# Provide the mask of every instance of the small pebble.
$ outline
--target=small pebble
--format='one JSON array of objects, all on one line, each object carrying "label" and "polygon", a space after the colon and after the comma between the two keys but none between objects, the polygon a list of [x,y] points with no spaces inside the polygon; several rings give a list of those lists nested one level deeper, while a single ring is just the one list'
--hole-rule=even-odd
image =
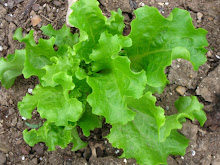
[{"label": "small pebble", "polygon": [[220,56],[216,55],[216,58],[220,59]]},{"label": "small pebble", "polygon": [[126,164],[127,164],[127,160],[125,158],[123,162]]},{"label": "small pebble", "polygon": [[203,14],[199,12],[197,14],[197,21],[199,24],[202,20]]},{"label": "small pebble", "polygon": [[179,86],[176,88],[176,92],[183,96],[185,94],[186,90],[186,88],[181,86]]},{"label": "small pebble", "polygon": [[37,155],[43,155],[44,153],[44,146],[41,144],[39,143],[35,145],[32,149],[32,151],[35,151]]},{"label": "small pebble", "polygon": [[6,3],[3,5],[7,7],[9,5]]},{"label": "small pebble", "polygon": [[164,6],[164,3],[158,3],[158,5],[163,6]]},{"label": "small pebble", "polygon": [[20,152],[24,155],[28,155],[30,153],[31,149],[28,145],[21,145],[20,148]]},{"label": "small pebble", "polygon": [[142,7],[146,5],[142,2],[140,2],[139,5],[140,6]]},{"label": "small pebble", "polygon": [[24,117],[22,117],[23,120],[28,120]]},{"label": "small pebble", "polygon": [[182,157],[181,155],[181,159],[184,159],[183,155]]},{"label": "small pebble", "polygon": [[4,50],[3,49],[2,45],[1,47],[0,45],[0,51]]},{"label": "small pebble", "polygon": [[25,159],[25,156],[22,156],[22,161],[26,160]]},{"label": "small pebble", "polygon": [[115,152],[116,154],[120,154],[118,153],[121,151],[117,150]]},{"label": "small pebble", "polygon": [[212,52],[210,51],[208,51],[207,54],[208,57],[212,57]]},{"label": "small pebble", "polygon": [[169,5],[169,2],[165,2],[165,5]]},{"label": "small pebble", "polygon": [[35,11],[39,11],[40,7],[40,5],[38,4],[34,4],[32,7],[33,10]]},{"label": "small pebble", "polygon": [[61,2],[60,2],[56,0],[52,3],[56,6],[61,6]]},{"label": "small pebble", "polygon": [[32,94],[33,90],[32,88],[28,88],[28,93],[31,94]]},{"label": "small pebble", "polygon": [[195,157],[196,152],[193,150],[191,152],[193,157],[194,155]]},{"label": "small pebble", "polygon": [[31,22],[32,26],[34,26],[38,25],[41,21],[40,17],[36,15],[37,16],[33,16],[33,19],[32,17]]}]

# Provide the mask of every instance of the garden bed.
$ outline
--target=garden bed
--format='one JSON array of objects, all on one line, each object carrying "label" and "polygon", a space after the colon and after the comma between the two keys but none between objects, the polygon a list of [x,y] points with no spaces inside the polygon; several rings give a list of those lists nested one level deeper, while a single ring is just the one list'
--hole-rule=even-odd
[{"label": "garden bed", "polygon": [[[134,17],[133,10],[144,5],[154,6],[158,8],[162,15],[167,16],[176,7],[188,10],[193,18],[193,22],[194,26],[203,28],[208,31],[207,37],[209,44],[207,56],[208,59],[207,63],[200,67],[198,72],[193,71],[192,65],[188,62],[184,60],[175,60],[172,65],[166,70],[170,83],[165,89],[163,95],[157,95],[158,99],[156,103],[165,109],[167,114],[172,114],[176,111],[174,107],[174,102],[179,96],[184,95],[188,96],[193,95],[198,96],[199,100],[205,105],[204,110],[206,111],[208,120],[202,129],[197,122],[186,121],[181,131],[185,136],[191,140],[190,144],[184,157],[176,156],[170,156],[167,162],[171,165],[181,164],[182,165],[187,164],[192,165],[196,164],[209,165],[217,165],[220,161],[220,132],[220,62],[220,3],[218,0],[214,1],[196,0],[191,1],[187,0],[170,1],[166,0],[138,0],[134,1],[128,0],[100,0],[102,10],[106,16],[110,16],[110,11],[118,8],[122,9],[126,24],[125,35],[129,34],[130,30],[129,24]],[[30,147],[23,141],[22,131],[28,127],[26,123],[33,124],[39,124],[41,121],[38,114],[34,114],[33,120],[25,120],[19,114],[17,107],[17,102],[21,101],[26,92],[34,87],[38,82],[37,78],[33,77],[25,80],[21,75],[12,87],[8,91],[0,85],[0,164],[28,164],[66,164],[83,165],[87,164],[100,165],[128,164],[131,165],[135,164],[135,160],[129,160],[116,158],[122,154],[122,150],[113,148],[104,137],[109,133],[110,126],[106,124],[100,129],[95,129],[88,138],[81,136],[81,139],[89,143],[88,147],[73,153],[70,146],[63,150],[59,148],[55,151],[51,152],[47,151],[47,147],[42,143],[35,145],[35,147]],[[7,56],[7,54],[14,53],[15,49],[20,49],[25,46],[12,39],[13,34],[18,27],[22,27],[27,34],[31,29],[35,30],[34,36],[37,41],[41,37],[47,37],[42,35],[40,28],[45,25],[50,24],[56,29],[60,29],[65,22],[67,7],[67,1],[61,0],[57,1],[45,0],[31,1],[33,0],[2,0],[0,3],[0,57]],[[41,20],[35,27],[32,18],[37,15]],[[74,28],[70,29],[74,32]]]}]

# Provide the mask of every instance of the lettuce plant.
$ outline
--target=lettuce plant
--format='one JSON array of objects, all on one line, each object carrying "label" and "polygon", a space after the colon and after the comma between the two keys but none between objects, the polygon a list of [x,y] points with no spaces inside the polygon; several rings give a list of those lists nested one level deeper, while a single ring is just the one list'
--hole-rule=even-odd
[{"label": "lettuce plant", "polygon": [[173,59],[182,58],[191,62],[196,71],[206,60],[205,55],[206,51],[204,47],[208,45],[206,38],[206,31],[202,29],[195,29],[192,23],[192,19],[187,11],[180,9],[174,9],[168,18],[163,17],[156,8],[145,6],[134,11],[136,17],[131,23],[131,33],[127,36],[123,36],[124,22],[121,10],[111,12],[111,18],[105,18],[96,0],[79,0],[72,5],[73,12],[70,16],[70,24],[79,29],[79,33],[72,34],[69,28],[64,25],[60,30],[54,30],[50,24],[41,28],[45,35],[49,36],[49,39],[41,39],[36,43],[34,39],[32,29],[26,36],[22,36],[22,29],[17,29],[13,37],[27,46],[22,50],[16,50],[14,55],[8,55],[7,59],[0,58],[0,78],[2,86],[10,88],[18,76],[22,74],[26,78],[33,76],[38,76],[40,83],[34,89],[32,94],[26,94],[22,101],[18,103],[19,114],[30,120],[35,109],[46,122],[38,129],[24,130],[23,135],[26,142],[32,147],[39,142],[45,142],[49,151],[55,150],[55,146],[67,147],[68,143],[73,143],[73,152],[88,145],[80,139],[77,127],[81,128],[85,136],[90,136],[90,131],[102,127],[102,119],[112,125],[111,133],[106,137],[114,147],[122,148],[124,152],[122,157],[136,159],[138,164],[145,164],[150,165],[167,164],[167,155],[184,155],[189,140],[178,132],[187,118],[191,120],[197,119],[202,127],[206,120],[206,116],[202,106],[195,96],[180,97],[175,103],[178,113],[166,117],[164,109],[155,105],[156,99],[152,94],[161,93],[168,82],[167,77],[164,71],[166,67],[171,65]]}]

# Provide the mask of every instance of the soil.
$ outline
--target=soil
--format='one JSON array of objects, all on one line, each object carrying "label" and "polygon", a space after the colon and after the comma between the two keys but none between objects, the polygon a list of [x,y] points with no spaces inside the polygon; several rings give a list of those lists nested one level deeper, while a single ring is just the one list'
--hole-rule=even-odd
[{"label": "soil", "polygon": [[[208,119],[204,127],[201,128],[197,122],[187,121],[182,128],[181,133],[191,140],[185,156],[169,156],[168,161],[169,165],[220,165],[220,159],[220,84],[220,23],[220,0],[178,0],[174,1],[168,0],[100,0],[102,9],[105,15],[110,16],[110,10],[117,10],[117,8],[121,8],[125,17],[126,25],[125,35],[129,34],[130,29],[129,22],[135,17],[132,13],[133,10],[141,6],[146,5],[157,7],[163,16],[168,16],[172,9],[177,7],[188,10],[193,18],[193,22],[196,28],[205,28],[208,32],[207,37],[209,44],[207,56],[208,60],[207,63],[200,67],[198,72],[193,71],[191,64],[184,60],[175,60],[171,67],[167,68],[167,72],[170,83],[165,89],[164,93],[158,96],[157,104],[161,106],[165,109],[167,114],[172,114],[176,111],[174,105],[174,101],[181,95],[196,95],[204,105],[204,110],[206,111]],[[24,120],[19,114],[17,107],[17,102],[21,100],[27,91],[34,88],[38,81],[36,77],[25,80],[21,75],[16,81],[12,88],[7,90],[0,86],[0,165],[12,165],[47,164],[56,165],[60,164],[71,165],[122,165],[126,164],[131,165],[135,165],[135,160],[131,159],[128,160],[119,158],[123,151],[112,147],[104,137],[109,133],[110,126],[105,124],[102,129],[95,129],[87,139],[81,135],[83,140],[89,143],[88,147],[76,152],[71,152],[71,145],[64,150],[59,148],[53,152],[49,152],[43,143],[39,143],[33,147],[29,147],[24,141],[22,135],[22,131],[29,127],[24,123],[37,124],[40,122],[39,116],[35,113],[33,120]],[[20,49],[25,46],[13,40],[12,36],[17,27],[22,27],[26,33],[33,29],[35,30],[34,36],[37,41],[39,37],[44,37],[39,28],[50,23],[51,23],[55,29],[59,29],[65,22],[65,18],[68,4],[66,0],[4,0],[0,0],[0,57],[4,57],[11,53],[14,53],[15,49]],[[32,17],[37,15],[41,22],[37,26],[33,26],[31,21]],[[182,91],[176,90],[177,86]]]}]

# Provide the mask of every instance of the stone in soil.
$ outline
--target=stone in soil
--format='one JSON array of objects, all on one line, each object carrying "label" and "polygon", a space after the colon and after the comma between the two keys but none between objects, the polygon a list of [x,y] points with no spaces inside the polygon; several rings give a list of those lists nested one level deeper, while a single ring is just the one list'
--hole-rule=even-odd
[{"label": "stone in soil", "polygon": [[44,145],[40,143],[36,144],[32,149],[32,151],[36,152],[37,155],[43,155],[44,151]]},{"label": "stone in soil", "polygon": [[31,149],[28,145],[21,145],[20,148],[21,153],[24,155],[28,155],[30,153]]},{"label": "stone in soil", "polygon": [[34,18],[31,19],[31,23],[33,27],[34,26],[38,25],[41,21],[40,17],[36,15],[32,17]]},{"label": "stone in soil", "polygon": [[176,92],[177,92],[181,95],[183,96],[185,93],[187,89],[185,87],[179,86],[176,88]]},{"label": "stone in soil", "polygon": [[203,14],[199,12],[197,14],[197,21],[199,24],[202,20]]},{"label": "stone in soil", "polygon": [[213,71],[209,73],[207,77],[203,79],[197,88],[196,93],[198,94],[196,95],[201,95],[206,101],[211,102],[215,102],[216,98],[217,100],[217,95],[219,95],[220,93],[220,63]]},{"label": "stone in soil", "polygon": [[61,2],[60,2],[56,0],[52,2],[54,3],[53,4],[58,7],[61,6]]},{"label": "stone in soil", "polygon": [[39,11],[40,7],[40,5],[36,3],[36,4],[33,5],[32,8],[35,12],[38,11]]}]

